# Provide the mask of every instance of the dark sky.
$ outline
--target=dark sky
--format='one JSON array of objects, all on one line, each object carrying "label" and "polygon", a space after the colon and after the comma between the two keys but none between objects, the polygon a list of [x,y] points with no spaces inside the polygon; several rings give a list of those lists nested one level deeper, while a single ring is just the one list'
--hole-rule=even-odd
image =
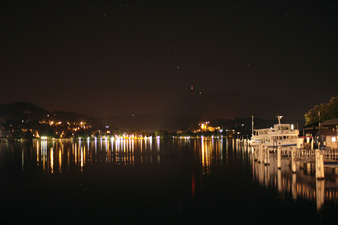
[{"label": "dark sky", "polygon": [[[328,102],[332,96],[337,96],[338,48],[338,1],[332,1],[197,1],[127,1],[55,1],[10,1],[1,4],[0,69],[0,103],[9,103],[19,101],[31,102],[50,110],[74,111],[94,116],[159,114],[184,99],[193,84],[195,91],[211,97],[216,93],[223,98],[231,98],[236,100],[236,92],[257,99],[298,99],[302,110],[321,102]],[[222,117],[222,111],[231,110],[231,105],[224,105],[214,110],[209,110],[210,116]],[[304,117],[302,111],[294,117]],[[303,99],[308,105],[302,105]]]}]

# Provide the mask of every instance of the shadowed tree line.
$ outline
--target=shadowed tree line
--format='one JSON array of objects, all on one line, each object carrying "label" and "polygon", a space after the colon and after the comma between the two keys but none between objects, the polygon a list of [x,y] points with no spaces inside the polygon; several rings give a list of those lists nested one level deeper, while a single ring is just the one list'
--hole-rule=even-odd
[{"label": "shadowed tree line", "polygon": [[338,118],[338,97],[332,97],[329,103],[323,103],[319,105],[316,105],[305,114],[305,118],[306,126],[310,126],[316,124],[317,124],[321,121],[325,121],[329,120],[336,119]]}]

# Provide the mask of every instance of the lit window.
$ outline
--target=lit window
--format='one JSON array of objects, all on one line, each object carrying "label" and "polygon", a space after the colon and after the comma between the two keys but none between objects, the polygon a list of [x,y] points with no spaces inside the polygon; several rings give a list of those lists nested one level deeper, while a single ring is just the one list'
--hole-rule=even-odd
[{"label": "lit window", "polygon": [[332,142],[336,142],[337,138],[336,140],[336,137],[332,137]]}]

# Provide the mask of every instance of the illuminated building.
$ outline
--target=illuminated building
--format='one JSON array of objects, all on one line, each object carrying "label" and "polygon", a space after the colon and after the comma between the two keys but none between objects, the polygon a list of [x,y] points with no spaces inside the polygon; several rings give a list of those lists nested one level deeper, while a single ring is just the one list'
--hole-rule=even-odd
[{"label": "illuminated building", "polygon": [[197,129],[193,131],[194,133],[205,132],[213,132],[217,130],[220,130],[220,127],[215,127],[209,126],[209,121],[205,121],[207,122],[203,122],[199,124],[200,128],[201,129]]}]

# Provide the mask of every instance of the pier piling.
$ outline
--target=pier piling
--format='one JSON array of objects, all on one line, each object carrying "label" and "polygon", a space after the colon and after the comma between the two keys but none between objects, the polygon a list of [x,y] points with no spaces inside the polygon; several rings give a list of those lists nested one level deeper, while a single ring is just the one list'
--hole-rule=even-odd
[{"label": "pier piling", "polygon": [[268,146],[265,145],[263,148],[264,148],[264,164],[266,165],[270,165],[270,158],[269,160],[270,156],[269,152],[270,154]]},{"label": "pier piling", "polygon": [[281,169],[281,147],[278,147],[277,150],[277,169]]},{"label": "pier piling", "polygon": [[296,148],[292,148],[291,153],[291,167],[292,173],[296,173]]},{"label": "pier piling", "polygon": [[264,159],[263,156],[264,158],[263,151],[263,145],[259,145],[259,157],[258,161],[259,163],[263,163],[264,162],[263,159]]},{"label": "pier piling", "polygon": [[315,154],[315,158],[316,172],[315,171],[316,175],[316,179],[324,179],[324,164],[323,155],[320,150],[316,150]]}]

